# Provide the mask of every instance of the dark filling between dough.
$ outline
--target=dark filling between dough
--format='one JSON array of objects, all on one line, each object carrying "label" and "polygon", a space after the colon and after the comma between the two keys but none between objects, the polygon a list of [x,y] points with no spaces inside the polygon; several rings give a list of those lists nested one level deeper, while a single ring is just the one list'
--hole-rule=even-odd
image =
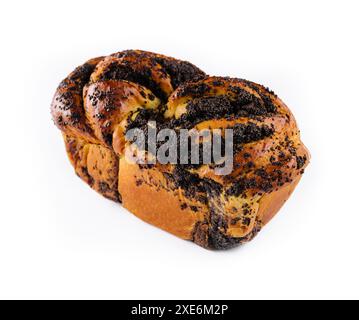
[{"label": "dark filling between dough", "polygon": [[[130,129],[139,128],[144,132],[146,143],[148,139],[148,131],[147,125],[149,121],[155,121],[156,123],[158,132],[163,129],[172,129],[177,131],[177,151],[178,159],[177,163],[180,163],[180,154],[179,150],[180,146],[179,129],[192,128],[197,124],[208,119],[220,119],[229,112],[225,105],[221,105],[221,99],[215,101],[219,104],[216,110],[224,110],[221,112],[212,112],[210,107],[209,111],[201,110],[195,112],[196,116],[192,117],[191,113],[184,115],[178,119],[172,119],[168,121],[164,118],[161,110],[145,109],[141,109],[136,116],[134,120],[130,120],[126,128],[126,134]],[[233,147],[234,153],[241,151],[243,144],[259,141],[274,134],[274,128],[267,125],[258,125],[252,122],[235,124],[233,127],[227,128],[233,130]],[[189,149],[188,156],[188,164],[180,165],[189,168],[193,168],[201,166],[203,163],[203,144],[199,143],[199,164],[191,164],[191,154]],[[224,139],[221,139],[221,149],[224,150]],[[232,113],[227,116],[230,117],[237,117],[237,114]],[[164,142],[157,144],[157,148],[161,146]],[[147,143],[145,147],[147,151]]]},{"label": "dark filling between dough", "polygon": [[136,83],[141,85],[149,89],[158,97],[164,101],[167,97],[166,93],[162,91],[160,87],[157,84],[152,78],[151,73],[151,68],[147,67],[144,67],[139,70],[132,68],[131,65],[115,61],[109,65],[103,73],[100,78],[101,81],[110,80],[124,80]]},{"label": "dark filling between dough", "polygon": [[137,59],[145,59],[149,61],[154,65],[159,64],[163,69],[170,77],[173,88],[176,89],[180,85],[184,83],[189,81],[194,82],[205,78],[206,74],[201,70],[189,62],[183,61],[160,55],[154,54],[149,52],[141,51],[126,50],[112,55],[119,58],[130,57]]}]

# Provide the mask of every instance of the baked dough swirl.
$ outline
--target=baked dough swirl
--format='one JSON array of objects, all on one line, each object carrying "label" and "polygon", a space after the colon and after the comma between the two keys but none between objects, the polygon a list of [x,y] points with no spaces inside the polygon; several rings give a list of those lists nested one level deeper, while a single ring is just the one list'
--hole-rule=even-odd
[{"label": "baked dough swirl", "polygon": [[[226,249],[251,240],[266,223],[273,217],[290,195],[299,181],[309,160],[309,153],[301,141],[296,121],[288,108],[273,92],[258,84],[246,80],[226,77],[210,77],[191,63],[149,52],[134,50],[130,50],[92,59],[74,70],[57,88],[51,107],[53,121],[62,132],[68,156],[78,176],[105,197],[118,202],[141,219],[181,238],[191,240],[205,248]],[[220,129],[233,129],[234,166],[231,173],[223,176],[215,174],[215,164],[158,164],[148,165],[132,163],[126,160],[125,147],[133,141],[126,141],[126,132],[131,128],[143,128],[151,120],[155,120],[161,128],[182,129]]]}]

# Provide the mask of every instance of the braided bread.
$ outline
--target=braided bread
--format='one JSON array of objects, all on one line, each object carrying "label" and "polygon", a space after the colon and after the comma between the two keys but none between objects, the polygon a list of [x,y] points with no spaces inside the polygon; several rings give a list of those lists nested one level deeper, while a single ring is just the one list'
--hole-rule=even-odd
[{"label": "braided bread", "polygon": [[[184,239],[191,240],[205,248],[226,249],[250,240],[273,217],[290,195],[299,181],[309,160],[309,153],[303,144],[293,115],[284,103],[271,91],[258,84],[246,80],[222,77],[211,77],[190,63],[150,52],[129,50],[102,57],[92,59],[74,70],[57,88],[51,107],[53,120],[62,133],[68,155],[77,175],[105,197],[118,202],[141,219]],[[125,155],[127,147],[132,143],[126,135],[130,129],[142,129],[147,132],[145,127],[149,121],[155,121],[160,128],[200,130],[206,129],[223,131],[233,129],[233,168],[230,173],[223,175],[216,174],[217,165],[213,163],[154,163],[150,164],[128,161]],[[143,149],[144,153],[149,157],[149,149]]]}]

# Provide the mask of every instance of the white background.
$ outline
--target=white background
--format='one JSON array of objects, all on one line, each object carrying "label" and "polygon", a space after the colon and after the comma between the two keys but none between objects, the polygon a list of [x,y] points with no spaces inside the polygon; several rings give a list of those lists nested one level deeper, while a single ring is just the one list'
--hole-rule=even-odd
[{"label": "white background", "polygon": [[[167,298],[226,299],[359,298],[359,261],[358,158],[359,154],[358,135],[359,14],[358,1],[140,1],[62,1],[2,1],[0,11],[1,42],[0,57],[1,118],[0,249],[0,298],[89,298],[148,299]],[[210,74],[243,77],[269,86],[289,105],[296,117],[305,143],[311,152],[312,161],[295,193],[276,217],[251,243],[239,248],[223,252],[212,252],[176,238],[139,220],[116,204],[101,197],[76,177],[66,157],[60,134],[51,121],[49,107],[56,85],[75,67],[89,58],[135,48],[154,51],[190,61]]]}]

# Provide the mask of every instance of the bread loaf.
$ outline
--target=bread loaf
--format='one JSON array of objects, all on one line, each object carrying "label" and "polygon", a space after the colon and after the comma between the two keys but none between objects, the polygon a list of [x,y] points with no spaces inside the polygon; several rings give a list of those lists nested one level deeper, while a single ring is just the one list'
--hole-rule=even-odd
[{"label": "bread loaf", "polygon": [[[226,77],[211,77],[190,63],[150,52],[128,50],[103,57],[92,59],[74,70],[57,88],[51,107],[53,120],[62,133],[68,156],[78,176],[103,196],[120,203],[139,218],[183,239],[191,240],[205,248],[226,249],[251,240],[277,212],[288,198],[299,181],[309,160],[309,153],[302,143],[295,119],[289,109],[273,92],[258,84],[246,80]],[[140,129],[146,133],[148,121],[155,121],[158,127],[178,131],[182,129],[195,130],[216,129],[223,133],[227,129],[233,129],[233,169],[225,175],[217,175],[218,163],[144,163],[127,161],[126,151],[133,142],[128,139],[126,134],[131,129]],[[150,152],[145,148],[143,152],[148,159]]]}]

